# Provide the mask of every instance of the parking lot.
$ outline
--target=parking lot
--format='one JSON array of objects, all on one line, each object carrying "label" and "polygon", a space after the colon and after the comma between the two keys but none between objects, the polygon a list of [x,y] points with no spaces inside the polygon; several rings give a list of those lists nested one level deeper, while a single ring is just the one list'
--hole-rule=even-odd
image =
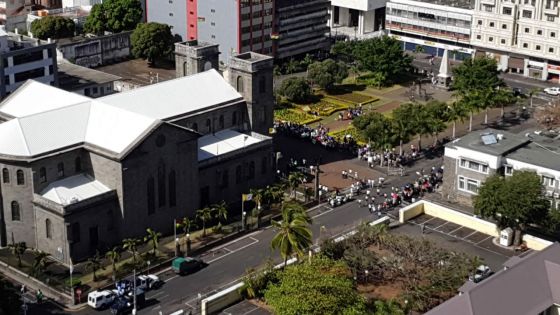
[{"label": "parking lot", "polygon": [[271,314],[269,311],[250,302],[246,300],[242,301],[242,302],[232,306],[222,311],[219,315],[245,315],[249,314],[254,315],[267,315]]}]

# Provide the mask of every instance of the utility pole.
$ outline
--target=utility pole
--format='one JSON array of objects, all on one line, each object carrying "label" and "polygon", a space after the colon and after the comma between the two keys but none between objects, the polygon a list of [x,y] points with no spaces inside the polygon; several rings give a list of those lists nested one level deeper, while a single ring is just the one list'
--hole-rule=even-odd
[{"label": "utility pole", "polygon": [[319,159],[317,161],[315,171],[315,198],[319,203],[320,201],[320,192],[319,187],[320,187],[319,183],[320,169],[321,157],[319,157]]},{"label": "utility pole", "polygon": [[136,315],[137,308],[136,307],[136,272],[134,268],[133,275],[133,306],[132,315]]}]

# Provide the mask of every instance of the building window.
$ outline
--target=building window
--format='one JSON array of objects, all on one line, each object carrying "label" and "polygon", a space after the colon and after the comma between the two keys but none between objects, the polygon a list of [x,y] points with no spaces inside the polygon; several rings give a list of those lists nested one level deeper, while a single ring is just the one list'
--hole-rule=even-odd
[{"label": "building window", "polygon": [[476,35],[476,39],[481,40],[481,35]]},{"label": "building window", "polygon": [[161,207],[165,206],[166,202],[166,193],[165,172],[165,165],[161,161],[158,167],[158,169],[157,180],[158,178],[158,206]]},{"label": "building window", "polygon": [[114,230],[115,224],[114,226],[113,214],[113,210],[111,209],[109,209],[106,214],[107,216],[108,223],[107,226],[107,231],[111,231]]},{"label": "building window", "polygon": [[553,47],[549,47],[548,52],[550,53],[554,53],[554,48]]},{"label": "building window", "polygon": [[547,21],[552,22],[556,21],[555,20],[555,16],[551,15],[547,15],[546,17]]},{"label": "building window", "polygon": [[540,45],[536,45],[535,49],[539,51],[541,50],[541,46]]},{"label": "building window", "polygon": [[530,28],[526,27],[524,30],[525,33],[530,33]]},{"label": "building window", "polygon": [[224,120],[224,116],[222,115],[220,115],[219,120],[219,126],[220,130],[223,129],[224,129],[224,124],[225,126]]},{"label": "building window", "polygon": [[522,17],[525,18],[532,18],[532,11],[528,10],[523,10],[522,13]]},{"label": "building window", "polygon": [[40,182],[43,183],[47,181],[46,169],[43,167],[41,167],[39,171]]},{"label": "building window", "polygon": [[71,229],[72,241],[74,243],[80,242],[81,239],[80,226],[79,222],[76,222],[71,225]]},{"label": "building window", "polygon": [[16,175],[16,181],[17,185],[24,185],[25,181],[24,178],[24,174],[22,170],[17,170]]},{"label": "building window", "polygon": [[477,194],[480,183],[479,181],[463,177],[464,176],[459,176],[458,179],[458,189],[462,191],[468,192],[473,194]]},{"label": "building window", "polygon": [[155,190],[154,178],[150,177],[147,182],[147,200],[148,214],[153,214],[155,211],[155,193],[154,188]]},{"label": "building window", "polygon": [[523,48],[528,48],[528,43],[524,43],[522,44]]},{"label": "building window", "polygon": [[512,8],[507,7],[503,7],[502,12],[502,14],[507,15],[511,15],[512,13]]},{"label": "building window", "polygon": [[482,20],[478,20],[477,23],[478,25],[482,25],[483,23],[483,21]]},{"label": "building window", "polygon": [[244,88],[243,83],[243,78],[240,76],[238,76],[237,79],[236,90],[241,93],[243,93]]},{"label": "building window", "polygon": [[82,166],[81,159],[80,157],[76,157],[75,160],[75,172],[77,173],[82,171]]},{"label": "building window", "polygon": [[61,161],[59,164],[58,162],[57,169],[57,174],[59,178],[64,176],[64,165]]},{"label": "building window", "polygon": [[489,5],[484,5],[484,10],[487,12],[492,12],[493,10],[493,6]]},{"label": "building window", "polygon": [[537,35],[542,35],[542,30],[540,29],[538,30],[537,31]]},{"label": "building window", "polygon": [[242,181],[242,167],[243,166],[239,165],[237,166],[236,167],[236,184],[240,184]]},{"label": "building window", "polygon": [[237,125],[237,111],[234,111],[232,114],[232,124],[233,126]]},{"label": "building window", "polygon": [[502,39],[500,40],[501,44],[506,44],[506,40],[504,39]]},{"label": "building window", "polygon": [[488,40],[489,42],[493,42],[493,37],[489,37]]},{"label": "building window", "polygon": [[259,80],[259,93],[264,94],[266,91],[266,78],[264,77],[260,77]]},{"label": "building window", "polygon": [[208,119],[206,121],[206,126],[207,132],[211,132],[211,121],[212,120]]},{"label": "building window", "polygon": [[549,187],[555,187],[555,181],[554,177],[550,177],[542,175],[542,184]]},{"label": "building window", "polygon": [[249,164],[248,179],[253,179],[255,176],[255,162],[253,161],[252,160]]},{"label": "building window", "polygon": [[229,183],[229,174],[228,170],[226,170],[222,171],[222,173],[220,187],[223,188],[227,188]]},{"label": "building window", "polygon": [[555,37],[555,32],[550,32],[550,36],[551,38],[555,38],[556,36]]},{"label": "building window", "polygon": [[504,168],[504,174],[507,176],[511,176],[513,173],[513,166],[509,165],[505,165]]},{"label": "building window", "polygon": [[11,209],[12,221],[21,221],[20,207],[18,202],[16,201],[12,201],[11,205]]},{"label": "building window", "polygon": [[169,172],[169,179],[168,177],[169,185],[169,204],[171,207],[176,206],[176,174],[174,170],[171,170],[170,174]]},{"label": "building window", "polygon": [[495,23],[494,22],[490,22],[489,25],[489,27],[494,27],[495,25]]},{"label": "building window", "polygon": [[507,24],[502,24],[502,29],[507,29]]},{"label": "building window", "polygon": [[268,166],[267,163],[267,157],[263,157],[261,163],[261,174],[266,174]]},{"label": "building window", "polygon": [[46,237],[49,239],[53,238],[52,237],[52,226],[50,218],[45,220]]},{"label": "building window", "polygon": [[169,16],[172,17],[173,17],[173,13],[169,13]]},{"label": "building window", "polygon": [[487,174],[488,172],[488,165],[464,159],[461,159],[460,162],[460,166],[463,168],[469,169],[475,171]]},{"label": "building window", "polygon": [[10,181],[9,170],[7,168],[3,168],[2,173],[2,177],[3,183],[9,183]]}]

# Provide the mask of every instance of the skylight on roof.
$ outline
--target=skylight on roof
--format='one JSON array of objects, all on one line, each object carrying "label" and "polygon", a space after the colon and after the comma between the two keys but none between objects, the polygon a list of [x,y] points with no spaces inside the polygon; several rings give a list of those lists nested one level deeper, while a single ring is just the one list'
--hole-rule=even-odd
[{"label": "skylight on roof", "polygon": [[484,145],[490,145],[495,144],[497,143],[497,139],[495,135],[496,134],[491,133],[489,134],[484,134],[481,136],[482,142],[483,140]]}]

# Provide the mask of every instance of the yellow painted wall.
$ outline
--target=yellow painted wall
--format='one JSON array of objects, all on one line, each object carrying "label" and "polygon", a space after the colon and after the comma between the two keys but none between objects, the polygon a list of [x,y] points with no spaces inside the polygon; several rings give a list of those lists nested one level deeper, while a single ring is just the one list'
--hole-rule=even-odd
[{"label": "yellow painted wall", "polygon": [[449,209],[442,206],[427,202],[424,202],[424,213],[456,224],[461,225],[466,227],[491,236],[495,237],[499,237],[499,231],[497,227],[494,223],[489,222],[464,213]]},{"label": "yellow painted wall", "polygon": [[551,242],[528,234],[524,234],[522,239],[526,242],[527,247],[536,250],[541,250],[547,247],[553,243]]},{"label": "yellow painted wall", "polygon": [[417,216],[422,214],[424,211],[424,201],[419,201],[410,205],[399,210],[399,223],[403,223]]}]

